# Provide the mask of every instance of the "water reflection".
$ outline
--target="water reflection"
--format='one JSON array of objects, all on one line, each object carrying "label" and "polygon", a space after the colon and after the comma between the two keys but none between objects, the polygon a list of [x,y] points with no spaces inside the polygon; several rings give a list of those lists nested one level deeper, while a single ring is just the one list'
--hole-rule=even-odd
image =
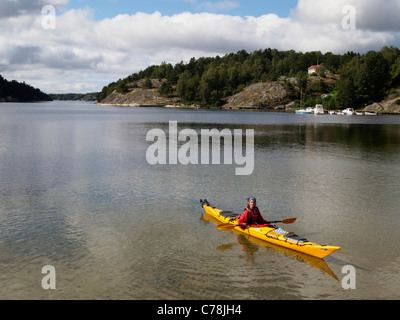
[{"label": "water reflection", "polygon": [[[395,118],[378,117],[369,120],[377,123],[359,123],[366,120],[335,117],[306,118],[283,114],[277,114],[129,108],[52,104],[30,106],[2,104],[0,108],[0,266],[0,298],[86,299],[270,299],[396,297],[395,264],[399,257],[398,239],[400,195],[398,185],[400,177],[400,127]],[[150,144],[145,138],[148,131],[155,128],[166,130],[170,120],[178,121],[179,129],[255,129],[255,172],[249,177],[235,176],[233,165],[180,165],[150,166],[146,160],[146,151]],[[294,216],[299,217],[292,231],[310,238],[317,242],[341,245],[342,249],[327,268],[307,259],[229,232],[219,232],[213,222],[202,219],[198,199],[204,198],[241,213],[248,195],[257,196],[263,216],[276,220]],[[341,277],[337,260],[358,266],[358,285],[369,289],[344,294],[334,275]],[[44,292],[40,286],[42,266],[53,263],[58,273],[56,292]]]},{"label": "water reflection", "polygon": [[[331,270],[326,262],[322,259],[317,258],[282,247],[261,240],[242,233],[234,229],[229,231],[223,231],[233,233],[237,235],[237,243],[240,248],[241,246],[241,251],[245,253],[245,257],[247,261],[254,264],[257,256],[256,254],[259,250],[260,247],[266,248],[269,251],[265,254],[271,254],[271,251],[279,252],[279,253],[297,261],[304,262],[309,265],[321,271],[325,274],[335,279],[335,280],[339,280],[335,273]],[[219,250],[224,250],[233,249],[234,244],[230,243],[229,244],[221,245],[216,248]],[[204,219],[212,222],[218,225],[220,222],[208,214],[204,214],[203,217]],[[217,227],[215,231],[218,231]]]}]

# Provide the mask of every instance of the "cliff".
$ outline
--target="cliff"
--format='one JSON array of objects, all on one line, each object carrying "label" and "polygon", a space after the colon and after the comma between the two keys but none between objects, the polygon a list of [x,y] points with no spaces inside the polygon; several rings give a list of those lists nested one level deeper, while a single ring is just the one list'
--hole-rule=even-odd
[{"label": "cliff", "polygon": [[[299,101],[300,92],[299,79],[294,77],[290,78],[282,77],[275,81],[259,82],[245,87],[242,91],[223,100],[222,109],[232,110],[245,109],[255,109],[293,111]],[[164,81],[151,79],[151,88],[144,87],[144,80],[137,81],[130,84],[125,92],[118,92],[116,89],[98,104],[133,107],[144,106],[178,106],[182,103],[178,96],[167,97],[160,94],[159,89]],[[334,91],[339,76],[333,74],[325,77],[314,76],[308,78],[308,92],[315,97],[319,97],[324,94]],[[393,113],[400,113],[400,87],[395,93],[390,95],[383,101],[374,103],[366,107],[363,111],[371,111]]]},{"label": "cliff", "polygon": [[161,95],[158,91],[162,84],[159,80],[153,79],[151,82],[151,88],[145,88],[143,80],[132,83],[133,88],[127,89],[126,92],[119,92],[115,90],[99,103],[100,104],[122,106],[138,107],[139,106],[161,106],[174,105],[178,103],[179,99],[176,97],[166,97]]},{"label": "cliff", "polygon": [[116,91],[112,92],[109,96],[102,100],[100,104],[135,107],[140,106],[161,106],[172,105],[178,102],[178,98],[170,98],[161,96],[157,91],[157,89],[148,89],[136,88],[131,91],[126,93],[119,93]]},{"label": "cliff", "polygon": [[380,102],[377,102],[367,106],[364,110],[364,111],[369,112],[373,112],[394,113],[400,113],[400,88],[398,88],[395,93],[391,94],[384,100]]},{"label": "cliff", "polygon": [[[293,93],[294,87],[297,87],[297,79],[291,78],[278,81],[270,81],[263,83],[258,83],[248,86],[241,92],[224,100],[225,104],[221,107],[224,109],[282,109],[289,108],[294,106],[290,98]],[[119,92],[115,90],[99,103],[109,105],[137,107],[138,106],[176,106],[180,104],[180,100],[178,96],[166,97],[161,95],[158,91],[162,83],[158,80],[152,79],[152,88],[143,88],[143,81],[135,82],[134,87],[127,90],[127,92]],[[289,90],[287,83],[292,83]]]},{"label": "cliff", "polygon": [[[226,99],[226,103],[221,107],[224,109],[276,109],[274,110],[283,109],[290,109],[294,107],[294,103],[291,99],[295,90],[297,90],[298,82],[296,78],[290,78],[285,80],[275,81],[270,81],[262,83],[257,83],[249,86],[239,93]],[[287,83],[290,83],[290,88],[288,87]]]}]

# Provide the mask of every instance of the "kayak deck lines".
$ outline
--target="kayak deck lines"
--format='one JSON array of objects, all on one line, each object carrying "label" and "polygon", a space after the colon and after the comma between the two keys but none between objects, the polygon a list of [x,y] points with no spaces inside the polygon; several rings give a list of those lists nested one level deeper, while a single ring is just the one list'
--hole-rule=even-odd
[{"label": "kayak deck lines", "polygon": [[303,237],[297,235],[291,232],[286,231],[279,227],[272,225],[261,225],[251,226],[244,228],[238,225],[238,220],[239,216],[231,211],[226,211],[212,207],[206,199],[200,201],[206,213],[214,217],[220,222],[224,224],[231,224],[231,228],[267,242],[294,250],[300,252],[319,258],[323,258],[336,251],[341,249],[341,247],[335,246],[321,245],[310,241]]},{"label": "kayak deck lines", "polygon": [[301,237],[291,232],[288,232],[278,227],[272,226],[276,228],[271,230],[266,233],[267,238],[280,239],[280,236],[283,236],[285,242],[294,243],[299,246],[303,245],[307,245],[307,242],[310,242],[305,238]]}]

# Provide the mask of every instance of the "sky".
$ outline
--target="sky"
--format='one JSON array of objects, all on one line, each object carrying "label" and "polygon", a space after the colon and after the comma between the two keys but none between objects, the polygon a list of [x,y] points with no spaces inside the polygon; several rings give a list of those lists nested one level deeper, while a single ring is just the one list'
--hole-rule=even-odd
[{"label": "sky", "polygon": [[144,0],[140,1],[118,0],[109,0],[103,1],[89,0],[85,1],[81,0],[70,0],[67,8],[83,8],[87,7],[92,9],[96,20],[113,17],[119,14],[133,14],[137,12],[151,13],[158,11],[165,15],[172,15],[184,12],[199,13],[203,12],[222,13],[237,16],[257,16],[270,13],[274,13],[282,17],[287,17],[290,13],[290,9],[295,8],[298,0],[290,0],[272,1],[268,0],[244,1],[227,0],[223,1],[180,0]]},{"label": "sky", "polygon": [[48,93],[82,93],[100,91],[105,85],[144,69],[153,64],[187,62],[193,57],[220,56],[244,49],[249,52],[267,48],[283,50],[334,52],[340,54],[350,51],[364,53],[370,50],[379,50],[384,46],[400,46],[400,0],[394,0],[245,0],[144,0],[138,1],[116,0],[0,0],[0,75],[9,80],[23,81]]}]

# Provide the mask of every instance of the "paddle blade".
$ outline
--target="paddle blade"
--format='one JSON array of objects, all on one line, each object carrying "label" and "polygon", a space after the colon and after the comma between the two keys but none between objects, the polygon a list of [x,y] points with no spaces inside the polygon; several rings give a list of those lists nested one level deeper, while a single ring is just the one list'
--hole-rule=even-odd
[{"label": "paddle blade", "polygon": [[235,228],[236,226],[236,225],[228,223],[229,224],[222,224],[218,225],[218,229],[222,231],[231,230]]},{"label": "paddle blade", "polygon": [[288,219],[283,219],[281,222],[285,224],[290,224],[295,222],[297,218],[290,218]]}]

